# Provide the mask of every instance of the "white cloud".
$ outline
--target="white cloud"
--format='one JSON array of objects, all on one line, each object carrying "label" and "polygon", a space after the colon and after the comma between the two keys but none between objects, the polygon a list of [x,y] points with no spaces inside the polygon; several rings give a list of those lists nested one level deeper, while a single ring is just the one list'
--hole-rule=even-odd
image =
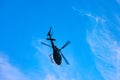
[{"label": "white cloud", "polygon": [[91,31],[88,31],[87,35],[87,39],[91,49],[94,54],[96,58],[95,57],[96,65],[97,69],[98,69],[104,78],[106,80],[119,80],[120,78],[120,67],[119,69],[120,63],[120,42],[119,42],[115,39],[113,37],[114,34],[111,34],[111,33],[108,29],[103,26],[96,26],[98,27],[94,27],[91,33]]},{"label": "white cloud", "polygon": [[3,53],[0,53],[0,80],[30,80],[26,77],[28,76],[24,76],[26,75],[23,73],[17,68],[11,64],[9,63],[8,58],[2,55],[1,54]]}]

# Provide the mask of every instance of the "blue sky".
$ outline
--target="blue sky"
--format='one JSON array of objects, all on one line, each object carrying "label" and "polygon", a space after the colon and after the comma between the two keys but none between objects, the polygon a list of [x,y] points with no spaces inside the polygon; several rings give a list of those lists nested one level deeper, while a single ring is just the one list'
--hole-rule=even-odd
[{"label": "blue sky", "polygon": [[[120,27],[119,29],[120,23],[120,0],[91,0],[93,1],[86,0],[55,0],[20,0],[1,0],[0,3],[0,80],[116,80],[120,79],[120,67],[119,69],[120,63]],[[71,65],[68,65],[63,61],[61,66],[57,66],[56,64],[51,63],[49,56],[52,53],[52,49],[41,44],[40,42],[43,41],[49,44],[51,43],[46,40],[46,35],[51,25],[53,28],[53,36],[58,40],[54,43],[60,48],[67,40],[71,40],[71,44],[64,49],[62,51],[65,56]]]}]

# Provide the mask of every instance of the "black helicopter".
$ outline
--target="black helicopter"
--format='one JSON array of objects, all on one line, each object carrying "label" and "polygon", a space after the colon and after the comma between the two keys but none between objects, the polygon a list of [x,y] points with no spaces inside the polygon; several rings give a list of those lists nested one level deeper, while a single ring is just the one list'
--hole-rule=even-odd
[{"label": "black helicopter", "polygon": [[43,42],[40,43],[43,44],[47,46],[52,47],[53,51],[53,52],[54,53],[49,55],[52,62],[53,62],[53,58],[54,60],[57,65],[61,65],[62,61],[62,57],[65,61],[67,65],[68,64],[69,66],[69,63],[62,53],[61,50],[61,49],[65,48],[69,43],[70,45],[70,41],[67,41],[60,49],[56,47],[58,46],[55,46],[54,41],[56,41],[53,37],[52,39],[51,28],[52,30],[51,26],[50,29],[47,35],[48,36],[47,40],[50,40],[51,44],[51,46]]}]

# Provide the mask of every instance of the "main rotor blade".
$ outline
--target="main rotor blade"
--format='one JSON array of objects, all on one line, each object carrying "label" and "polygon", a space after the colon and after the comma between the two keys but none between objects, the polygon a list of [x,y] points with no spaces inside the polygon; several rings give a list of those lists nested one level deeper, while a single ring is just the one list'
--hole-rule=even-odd
[{"label": "main rotor blade", "polygon": [[61,54],[67,65],[68,64],[69,66],[69,63],[62,53],[60,50],[60,52]]},{"label": "main rotor blade", "polygon": [[49,47],[52,47],[46,43],[42,42],[40,43]]},{"label": "main rotor blade", "polygon": [[71,41],[67,41],[60,49],[60,50],[64,48],[71,43],[69,42]]}]

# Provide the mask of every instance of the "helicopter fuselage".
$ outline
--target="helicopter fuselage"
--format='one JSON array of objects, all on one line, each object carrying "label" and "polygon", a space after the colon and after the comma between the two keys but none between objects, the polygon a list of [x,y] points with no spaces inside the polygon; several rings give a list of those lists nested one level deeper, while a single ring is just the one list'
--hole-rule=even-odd
[{"label": "helicopter fuselage", "polygon": [[62,63],[62,58],[58,48],[56,47],[53,41],[55,41],[55,39],[52,39],[51,35],[49,33],[49,38],[46,39],[49,40],[50,40],[52,46],[53,52],[53,58],[56,64],[59,65]]},{"label": "helicopter fuselage", "polygon": [[51,30],[51,26],[50,29],[47,35],[48,36],[47,40],[50,40],[51,45],[45,44],[47,43],[41,42],[41,43],[47,46],[52,47],[53,51],[52,58],[50,54],[50,56],[52,63],[53,61],[54,59],[54,61],[57,65],[61,65],[62,61],[62,57],[65,61],[67,65],[68,64],[69,66],[69,63],[62,53],[61,50],[62,49],[66,47],[70,42],[71,41],[67,41],[61,48],[57,48],[59,47],[55,46],[54,42],[56,40],[52,38]]},{"label": "helicopter fuselage", "polygon": [[60,65],[62,63],[62,59],[60,53],[59,54],[59,49],[55,46],[54,45],[53,52],[53,58],[56,64]]}]

